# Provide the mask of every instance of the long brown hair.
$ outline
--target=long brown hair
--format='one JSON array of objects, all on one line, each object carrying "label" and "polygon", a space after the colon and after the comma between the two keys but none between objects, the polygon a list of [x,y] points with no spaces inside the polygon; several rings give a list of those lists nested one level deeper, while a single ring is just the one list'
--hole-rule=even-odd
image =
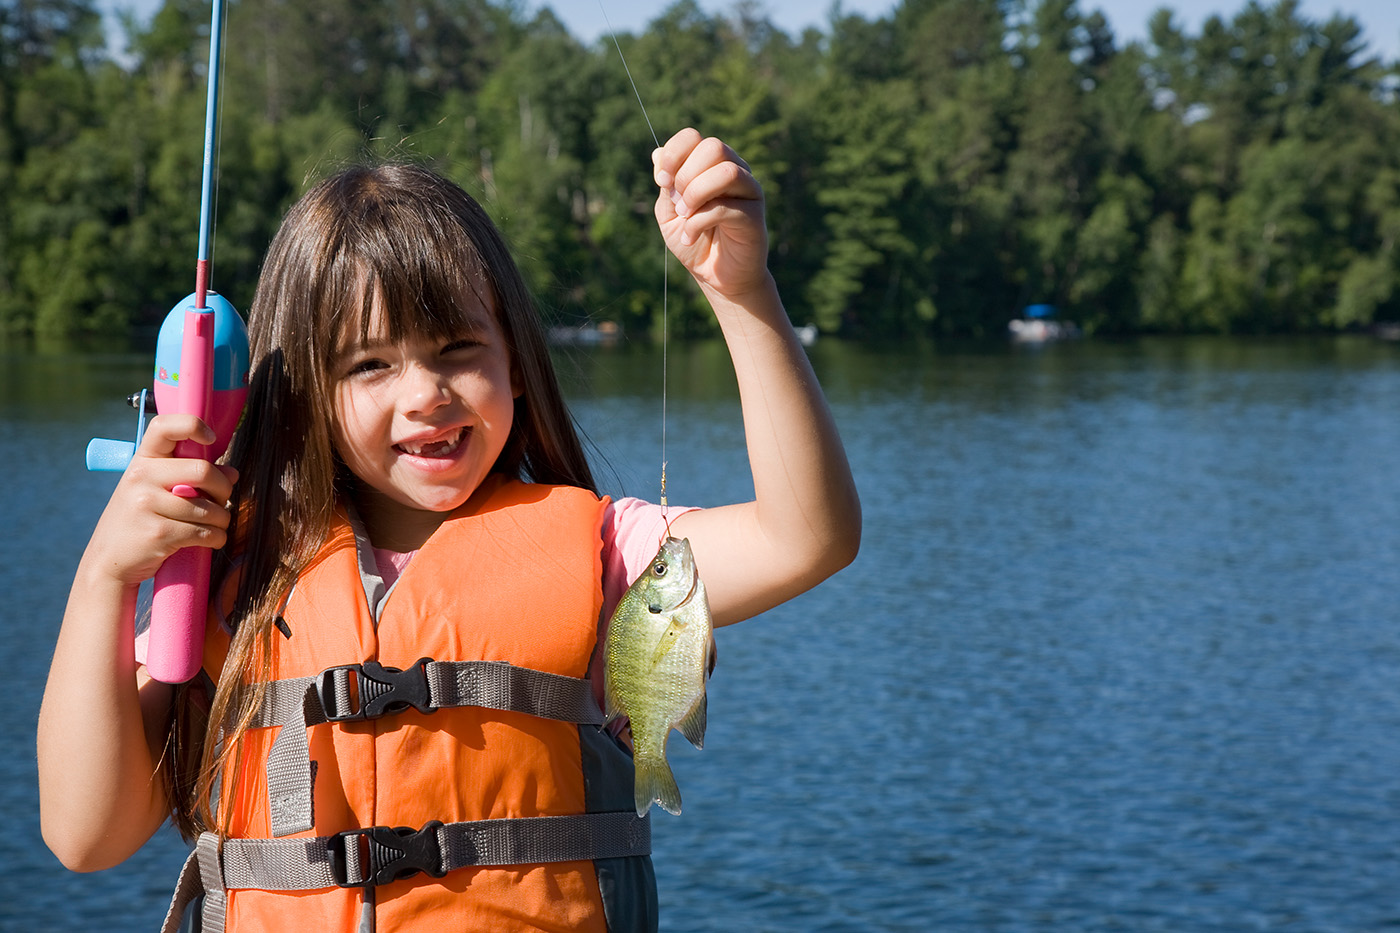
[{"label": "long brown hair", "polygon": [[559,388],[536,307],[500,233],[477,202],[456,185],[423,166],[402,164],[351,168],[315,186],[290,209],[269,249],[249,316],[252,370],[247,406],[226,460],[240,471],[232,505],[234,528],[216,563],[225,578],[236,572],[237,594],[229,617],[234,636],[206,719],[187,687],[177,692],[171,735],[173,751],[166,772],[176,825],[187,838],[228,823],[213,799],[217,780],[233,757],[271,674],[271,640],[278,614],[293,583],[313,558],[329,530],[335,504],[353,480],[336,455],[332,440],[334,380],[327,366],[348,327],[367,331],[375,298],[383,302],[390,340],[420,337],[449,338],[461,332],[474,302],[495,309],[519,386],[511,432],[493,470],[530,481],[567,484],[597,491],[582,445]]}]

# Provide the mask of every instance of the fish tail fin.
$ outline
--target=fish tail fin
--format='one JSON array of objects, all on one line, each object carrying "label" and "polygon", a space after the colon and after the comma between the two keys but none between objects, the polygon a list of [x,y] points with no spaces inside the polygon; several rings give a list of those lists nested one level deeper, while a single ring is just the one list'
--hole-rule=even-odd
[{"label": "fish tail fin", "polygon": [[635,762],[635,777],[634,796],[636,811],[639,816],[646,814],[653,802],[659,803],[662,808],[674,815],[679,815],[681,811],[681,796],[672,771],[665,758],[645,756],[637,758]]}]

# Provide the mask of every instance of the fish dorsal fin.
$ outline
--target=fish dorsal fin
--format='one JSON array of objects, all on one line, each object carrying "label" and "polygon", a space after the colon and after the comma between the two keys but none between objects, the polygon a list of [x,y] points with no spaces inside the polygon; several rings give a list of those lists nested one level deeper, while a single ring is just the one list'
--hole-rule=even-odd
[{"label": "fish dorsal fin", "polygon": [[694,704],[684,717],[675,726],[691,744],[698,749],[702,749],[707,723],[707,696],[703,691]]}]

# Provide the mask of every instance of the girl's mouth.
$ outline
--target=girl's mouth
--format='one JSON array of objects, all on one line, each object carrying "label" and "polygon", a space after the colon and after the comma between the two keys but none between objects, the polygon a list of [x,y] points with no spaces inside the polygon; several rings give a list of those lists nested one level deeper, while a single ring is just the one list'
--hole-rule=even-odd
[{"label": "girl's mouth", "polygon": [[453,435],[439,440],[405,442],[394,445],[394,449],[406,455],[431,459],[446,458],[452,456],[460,446],[466,434],[466,427],[458,429]]}]

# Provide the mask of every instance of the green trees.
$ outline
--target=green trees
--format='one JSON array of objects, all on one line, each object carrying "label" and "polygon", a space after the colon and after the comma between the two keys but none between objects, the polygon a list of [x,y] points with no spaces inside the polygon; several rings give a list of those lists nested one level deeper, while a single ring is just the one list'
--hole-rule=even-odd
[{"label": "green trees", "polygon": [[[729,140],[761,176],[769,202],[773,267],[794,320],[851,336],[999,334],[1027,302],[1051,302],[1091,332],[1282,331],[1353,328],[1400,317],[1400,68],[1369,55],[1354,20],[1309,21],[1294,0],[1248,4],[1190,34],[1159,10],[1146,43],[1122,46],[1086,0],[906,0],[881,20],[833,13],[825,28],[788,37],[748,5],[720,18],[681,0],[637,34],[616,37],[660,137],[688,123]],[[230,0],[215,285],[246,308],[264,249],[286,207],[308,184],[352,160],[427,159],[477,195],[503,228],[548,316],[566,323],[614,319],[635,336],[658,329],[663,250],[654,229],[648,152],[655,143],[610,37],[585,47],[551,14],[496,0]],[[0,332],[58,337],[118,333],[154,322],[192,286],[209,5],[201,0],[168,0],[148,26],[129,26],[125,50],[110,54],[92,0],[0,0]],[[713,329],[694,289],[671,275],[671,328],[686,335]]]},{"label": "green trees", "polygon": [[[1396,154],[1389,144],[1398,128],[1393,69],[1364,56],[1358,26],[1344,17],[1318,24],[1301,18],[1294,0],[1285,0],[1270,8],[1250,3],[1231,21],[1209,20],[1196,41],[1189,40],[1160,19],[1154,34],[1162,93],[1169,93],[1181,126],[1181,172],[1168,188],[1178,206],[1189,196],[1187,213],[1173,216],[1180,246],[1176,301],[1155,301],[1153,325],[1167,329],[1271,331],[1364,325],[1400,315],[1393,288],[1397,266],[1385,237],[1386,185]],[[1162,242],[1171,238],[1162,227],[1157,230]]]}]

